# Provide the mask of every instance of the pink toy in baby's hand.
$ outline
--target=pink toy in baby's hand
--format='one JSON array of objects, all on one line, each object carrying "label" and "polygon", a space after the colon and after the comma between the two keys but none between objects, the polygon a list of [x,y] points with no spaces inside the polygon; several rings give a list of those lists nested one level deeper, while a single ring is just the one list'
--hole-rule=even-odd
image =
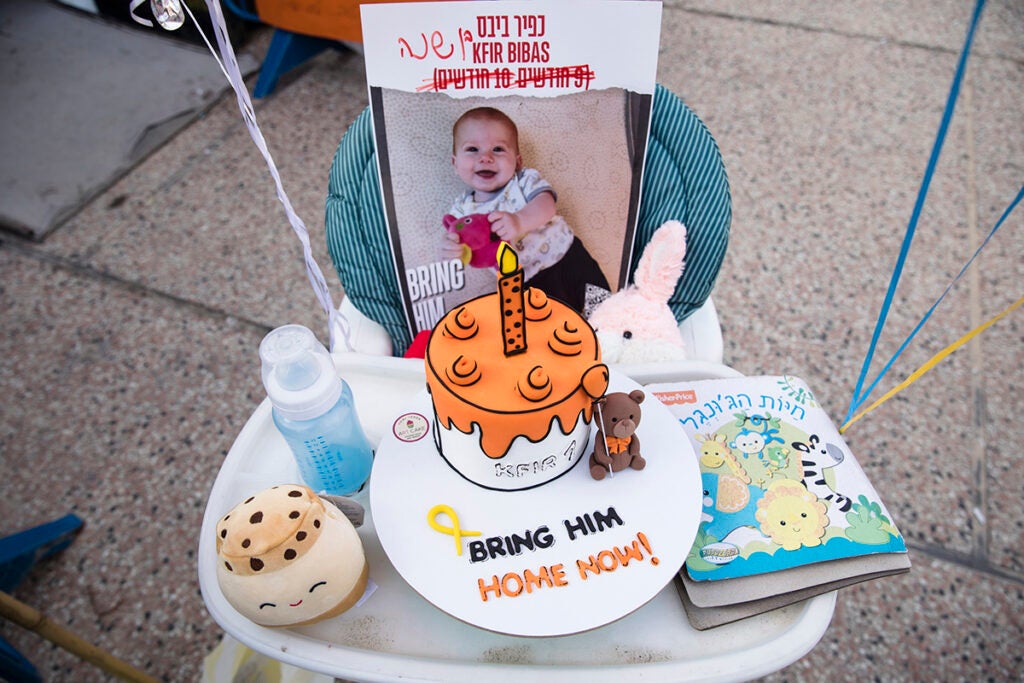
[{"label": "pink toy in baby's hand", "polygon": [[491,230],[491,225],[486,214],[472,214],[459,218],[447,213],[443,218],[443,224],[448,232],[455,235],[463,248],[461,257],[462,263],[479,268],[496,267],[497,261],[497,253],[500,241]]}]

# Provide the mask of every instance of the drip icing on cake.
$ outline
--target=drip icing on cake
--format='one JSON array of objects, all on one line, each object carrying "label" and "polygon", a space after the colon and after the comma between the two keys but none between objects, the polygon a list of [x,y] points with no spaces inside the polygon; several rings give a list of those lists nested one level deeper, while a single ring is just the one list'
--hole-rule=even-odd
[{"label": "drip icing on cake", "polygon": [[[450,311],[434,328],[426,353],[426,375],[438,426],[442,432],[457,431],[469,436],[479,430],[478,452],[454,454],[444,444],[444,433],[440,438],[442,453],[456,469],[461,469],[450,457],[505,459],[518,437],[536,445],[558,432],[560,437],[578,436],[579,426],[591,423],[594,399],[603,395],[608,386],[608,369],[601,361],[596,335],[586,321],[568,306],[547,297],[543,291],[531,287],[520,295],[509,287],[501,287],[501,293],[478,297]],[[534,449],[537,461],[551,455],[540,447]],[[507,288],[512,299],[510,308],[502,304]],[[587,446],[573,437],[574,450]],[[559,472],[545,474],[548,480]]]}]

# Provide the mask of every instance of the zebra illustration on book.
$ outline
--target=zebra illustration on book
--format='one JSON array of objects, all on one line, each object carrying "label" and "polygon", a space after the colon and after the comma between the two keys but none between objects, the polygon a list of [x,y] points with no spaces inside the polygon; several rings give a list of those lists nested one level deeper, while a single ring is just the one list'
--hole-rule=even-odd
[{"label": "zebra illustration on book", "polygon": [[816,434],[810,434],[807,443],[796,441],[791,444],[793,448],[801,453],[802,480],[808,490],[819,498],[831,504],[829,511],[837,510],[844,513],[851,509],[853,502],[850,498],[836,491],[828,485],[825,479],[825,470],[841,463],[844,458],[843,450],[839,446],[829,443],[822,443]]}]

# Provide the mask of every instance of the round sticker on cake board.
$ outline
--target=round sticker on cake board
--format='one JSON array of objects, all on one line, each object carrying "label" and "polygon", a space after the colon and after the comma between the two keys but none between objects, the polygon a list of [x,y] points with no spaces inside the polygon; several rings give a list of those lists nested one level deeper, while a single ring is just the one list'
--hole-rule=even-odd
[{"label": "round sticker on cake board", "polygon": [[[642,402],[642,418],[637,431],[646,465],[643,470],[626,469],[597,480],[592,477],[588,463],[596,430],[592,431],[587,449],[572,470],[542,486],[516,491],[491,490],[473,483],[454,470],[437,451],[433,437],[408,440],[389,434],[378,448],[370,483],[370,502],[374,523],[383,548],[400,575],[424,598],[455,618],[488,630],[517,636],[551,636],[578,633],[615,621],[647,603],[674,578],[689,552],[700,518],[703,498],[697,458],[678,421],[652,396]],[[430,397],[424,390],[403,413],[426,416],[431,432],[435,427]],[[613,371],[608,392],[629,392],[641,387]]]}]

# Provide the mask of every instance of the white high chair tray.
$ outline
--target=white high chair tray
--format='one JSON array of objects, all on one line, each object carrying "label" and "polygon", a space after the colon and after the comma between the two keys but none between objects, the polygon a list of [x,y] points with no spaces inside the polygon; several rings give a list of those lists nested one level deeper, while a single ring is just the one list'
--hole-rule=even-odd
[{"label": "white high chair tray", "polygon": [[[710,630],[700,632],[690,627],[674,585],[667,585],[645,605],[615,622],[575,635],[535,638],[503,635],[472,626],[450,616],[417,594],[397,572],[382,548],[373,523],[367,489],[352,497],[366,508],[366,519],[359,531],[377,589],[364,603],[333,619],[308,626],[283,629],[263,628],[242,617],[225,599],[216,581],[214,528],[218,519],[245,497],[274,484],[301,481],[289,449],[273,425],[269,401],[263,401],[246,424],[228,454],[212,488],[200,533],[199,578],[205,604],[216,622],[238,641],[268,656],[305,669],[352,680],[381,681],[402,679],[460,681],[492,680],[579,681],[622,680],[623,676],[650,676],[662,680],[748,680],[776,671],[799,659],[817,643],[829,625],[835,605],[835,592],[819,596],[807,601]],[[339,353],[335,362],[352,388],[359,414],[370,441],[378,445],[403,406],[420,393],[425,385],[422,361]],[[620,366],[614,369],[641,383],[737,376],[733,369],[712,363],[687,362],[646,366]]]}]

